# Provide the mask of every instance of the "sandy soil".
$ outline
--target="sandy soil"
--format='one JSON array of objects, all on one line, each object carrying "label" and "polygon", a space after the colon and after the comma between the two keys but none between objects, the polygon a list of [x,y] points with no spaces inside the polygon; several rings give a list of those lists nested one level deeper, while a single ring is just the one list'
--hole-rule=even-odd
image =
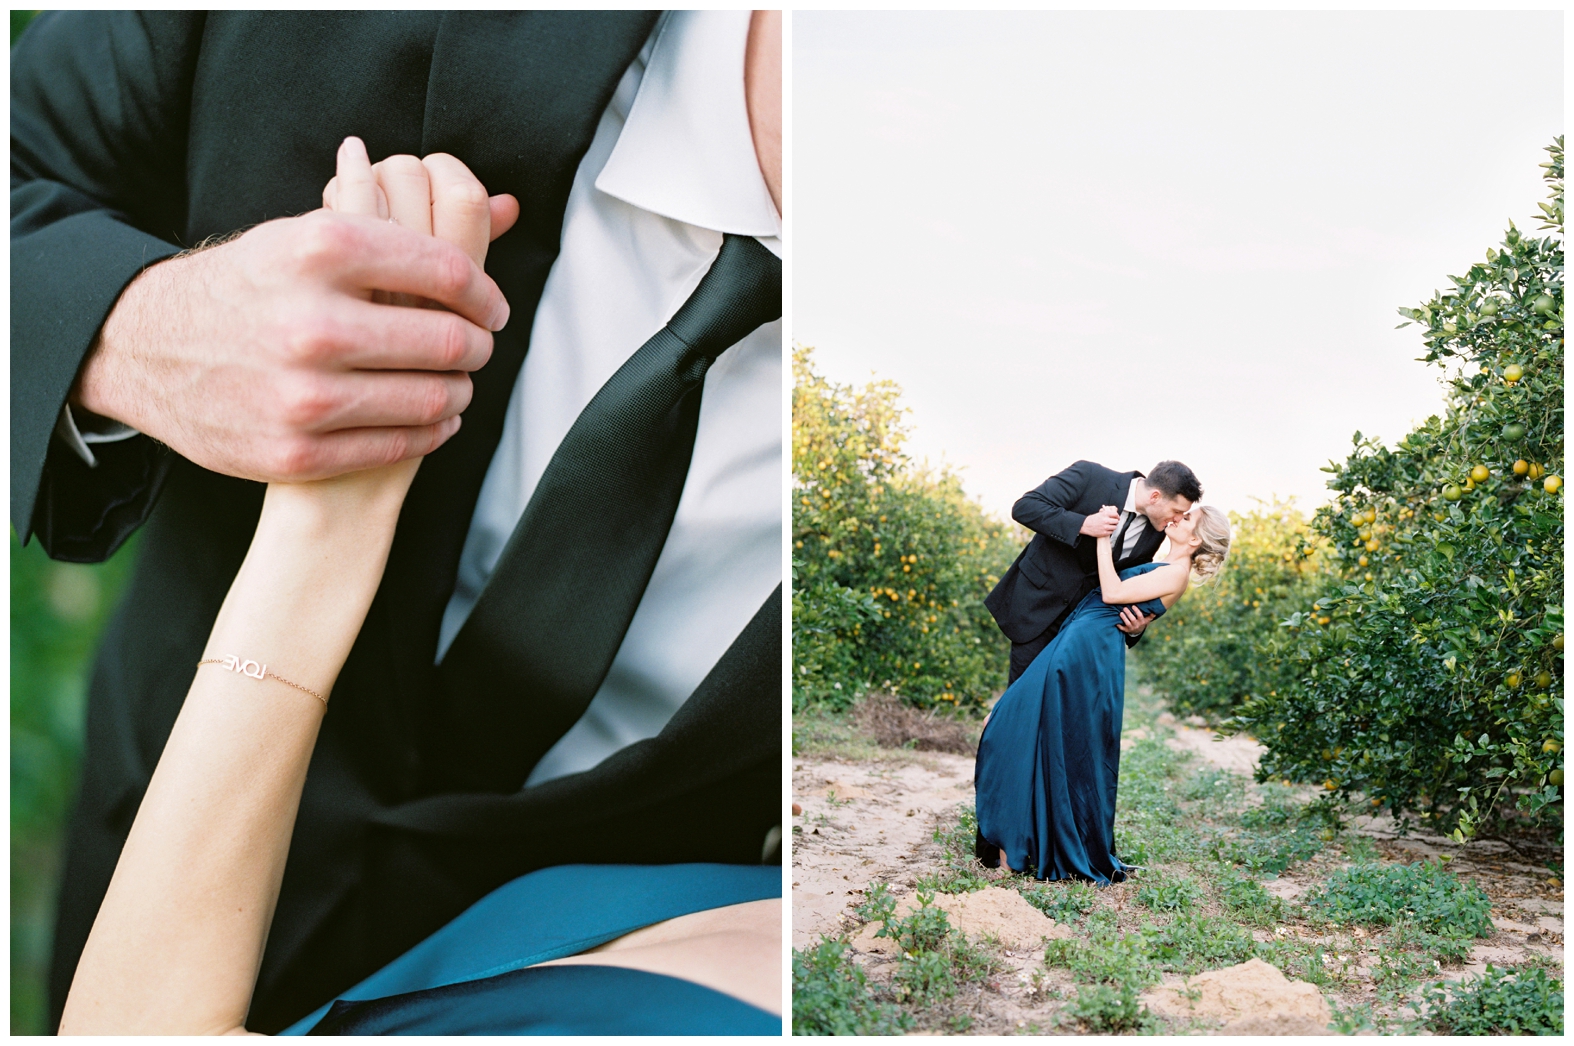
[{"label": "sandy soil", "polygon": [[[852,913],[870,883],[886,882],[897,896],[909,895],[918,876],[940,867],[942,854],[932,835],[938,826],[954,824],[957,806],[972,802],[972,758],[944,754],[894,752],[885,760],[855,763],[813,758],[794,759],[793,801],[801,807],[792,836],[793,947],[804,948],[820,937],[858,928]],[[1388,818],[1357,818],[1355,831],[1370,838],[1383,859],[1407,862],[1440,855],[1456,873],[1480,883],[1494,901],[1493,916],[1499,932],[1476,947],[1467,967],[1443,971],[1449,979],[1476,976],[1489,963],[1518,963],[1534,952],[1562,962],[1564,929],[1562,888],[1549,885],[1548,870],[1498,841],[1481,841],[1460,845],[1446,838],[1415,832],[1401,839]],[[975,1031],[1007,1032],[1043,1014],[1030,986],[1031,973],[1041,968],[1039,947],[1004,949],[1008,970],[992,987],[1000,993],[992,1018],[975,1025]],[[1158,721],[1176,732],[1169,743],[1223,769],[1250,776],[1262,749],[1246,736],[1221,738],[1196,722],[1178,722],[1166,712]],[[1322,854],[1264,885],[1283,898],[1292,899],[1345,863],[1335,852]]]}]

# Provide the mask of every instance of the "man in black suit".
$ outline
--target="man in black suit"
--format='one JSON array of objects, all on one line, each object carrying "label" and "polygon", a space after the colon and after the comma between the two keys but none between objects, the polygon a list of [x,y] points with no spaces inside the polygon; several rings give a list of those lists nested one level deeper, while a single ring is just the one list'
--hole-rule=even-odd
[{"label": "man in black suit", "polygon": [[[1015,681],[1055,636],[1069,611],[1097,586],[1096,539],[1111,536],[1117,570],[1150,562],[1162,543],[1166,525],[1182,517],[1203,494],[1196,478],[1188,467],[1176,461],[1162,461],[1146,476],[1140,472],[1117,472],[1086,460],[1079,461],[1022,496],[1013,507],[1013,518],[1036,534],[986,599],[986,605],[1012,644],[1009,681]],[[1134,646],[1152,617],[1126,607],[1120,627]]]},{"label": "man in black suit", "polygon": [[[538,867],[575,861],[752,863],[771,858],[780,820],[780,587],[656,735],[627,745],[594,767],[522,789],[530,762],[491,756],[484,715],[458,732],[449,713],[448,669],[485,678],[486,663],[437,664],[438,637],[481,488],[499,441],[546,282],[559,252],[571,188],[617,88],[651,38],[657,12],[512,12],[44,14],[12,53],[12,520],[23,541],[35,536],[55,559],[97,563],[142,529],[137,572],[108,628],[92,676],[81,790],[72,822],[50,980],[56,1023],[81,949],[216,614],[254,531],[266,480],[309,479],[427,453],[405,504],[381,589],[336,687],[313,759],[248,1027],[276,1032],[396,957],[498,885]],[[364,138],[372,155],[453,153],[492,191],[519,198],[518,224],[492,246],[484,275],[450,247],[392,225],[358,229],[339,216],[289,217],[317,209],[337,145],[349,134]],[[376,288],[437,299],[449,312],[371,305],[363,292]],[[256,226],[249,235],[203,252],[175,257],[186,244]]]}]

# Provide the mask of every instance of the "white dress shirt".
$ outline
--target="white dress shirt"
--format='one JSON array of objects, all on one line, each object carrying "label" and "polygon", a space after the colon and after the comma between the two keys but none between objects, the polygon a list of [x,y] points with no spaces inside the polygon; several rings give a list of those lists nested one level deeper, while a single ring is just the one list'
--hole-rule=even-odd
[{"label": "white dress shirt", "polygon": [[1136,511],[1136,498],[1140,478],[1134,478],[1130,484],[1126,501],[1123,507],[1120,524],[1117,528],[1117,536],[1121,533],[1120,528],[1124,527],[1124,535],[1119,548],[1114,549],[1114,561],[1120,561],[1134,545],[1149,524],[1146,515]]},{"label": "white dress shirt", "polygon": [[[561,254],[551,270],[535,318],[531,343],[511,398],[501,439],[483,484],[439,637],[440,660],[473,607],[559,443],[595,393],[676,312],[714,261],[725,233],[752,235],[780,256],[781,223],[758,166],[746,110],[742,72],[750,15],[748,11],[683,11],[666,14],[617,88],[575,177],[565,215]],[[783,447],[781,439],[782,325],[778,319],[722,353],[706,376],[692,462],[669,536],[610,672],[583,716],[537,764],[526,786],[590,768],[617,750],[660,732],[781,581]]]},{"label": "white dress shirt", "polygon": [[[781,256],[781,222],[758,165],[746,108],[743,74],[750,11],[682,11],[665,14],[622,78],[577,171],[565,211],[561,253],[550,271],[534,320],[530,346],[509,401],[503,432],[481,489],[439,635],[439,662],[473,608],[556,448],[595,393],[682,305],[719,253],[723,233],[750,235]],[[534,768],[526,787],[593,767],[615,751],[660,732],[781,581],[783,448],[781,438],[782,322],[763,326],[719,356],[705,377],[693,457],[669,536],[608,676],[582,717]],[[126,438],[136,431],[111,423],[93,432],[79,429],[68,406],[56,431],[91,466],[95,460],[88,443]]]}]

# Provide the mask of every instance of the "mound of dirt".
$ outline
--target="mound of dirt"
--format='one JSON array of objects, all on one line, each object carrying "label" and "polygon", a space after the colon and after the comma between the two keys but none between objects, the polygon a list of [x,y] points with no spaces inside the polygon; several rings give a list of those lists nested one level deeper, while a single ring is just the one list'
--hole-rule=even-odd
[{"label": "mound of dirt", "polygon": [[[1030,904],[1017,891],[999,887],[987,887],[982,890],[959,894],[935,894],[932,905],[946,912],[950,925],[972,938],[989,937],[996,939],[1006,949],[1037,949],[1047,939],[1070,938],[1071,931]],[[873,954],[894,955],[895,947],[889,939],[874,937],[879,924],[868,924],[852,943],[858,950]],[[897,916],[906,916],[920,906],[916,896],[909,895],[898,900]]]},{"label": "mound of dirt", "polygon": [[857,728],[882,748],[906,748],[971,756],[976,750],[977,725],[919,710],[904,703],[894,695],[881,693],[867,695],[853,710],[852,717]]},{"label": "mound of dirt", "polygon": [[[1326,1035],[1331,1014],[1327,1003],[1314,984],[1287,979],[1280,970],[1254,957],[1243,964],[1198,974],[1180,986],[1155,987],[1144,999],[1154,1012],[1169,1016],[1224,1020],[1223,1035]],[[1188,998],[1188,993],[1200,993],[1200,998]]]}]

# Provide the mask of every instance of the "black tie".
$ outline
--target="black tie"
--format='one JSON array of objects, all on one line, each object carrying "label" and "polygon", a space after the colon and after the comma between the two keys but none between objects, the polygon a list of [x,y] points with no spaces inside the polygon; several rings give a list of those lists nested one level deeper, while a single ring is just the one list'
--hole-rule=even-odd
[{"label": "black tie", "polygon": [[720,353],[781,314],[781,262],[752,237],[727,235],[713,265],[675,315],[612,376],[581,413],[554,454],[474,608],[452,643],[441,667],[442,701],[433,784],[443,789],[517,791],[540,758],[580,718],[609,671],[670,530],[691,460],[705,374]]},{"label": "black tie", "polygon": [[1135,519],[1136,512],[1125,513],[1125,518],[1114,540],[1112,552],[1112,562],[1119,562],[1122,556],[1122,548],[1127,532]]}]

